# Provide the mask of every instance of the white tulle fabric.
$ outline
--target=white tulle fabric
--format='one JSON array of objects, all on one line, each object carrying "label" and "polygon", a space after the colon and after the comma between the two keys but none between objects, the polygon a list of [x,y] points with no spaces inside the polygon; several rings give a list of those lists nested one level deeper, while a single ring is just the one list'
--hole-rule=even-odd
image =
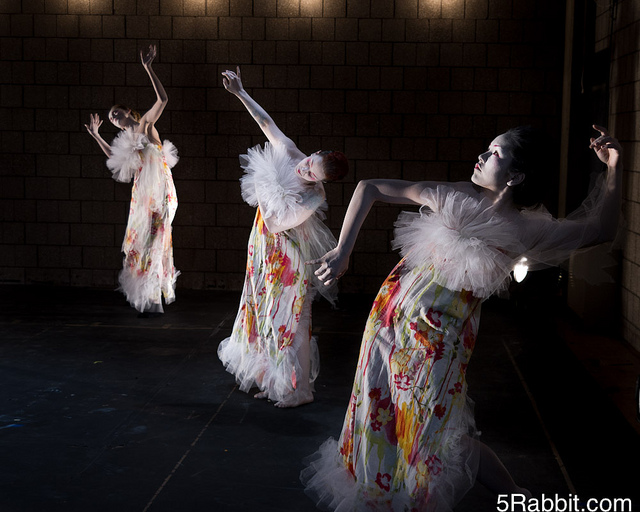
[{"label": "white tulle fabric", "polygon": [[442,185],[423,191],[421,213],[402,213],[397,225],[395,244],[404,256],[382,285],[371,309],[363,337],[354,384],[339,440],[329,439],[308,460],[300,476],[306,491],[322,509],[341,511],[450,512],[475,482],[480,446],[470,440],[476,434],[472,411],[467,396],[466,371],[476,341],[482,301],[507,286],[511,271],[525,256],[531,269],[554,265],[567,259],[573,251],[599,241],[600,220],[607,195],[606,185],[601,180],[579,209],[563,220],[553,219],[545,209],[500,212],[467,184]]},{"label": "white tulle fabric", "polygon": [[471,290],[475,296],[483,298],[508,287],[508,278],[513,266],[513,256],[523,253],[524,247],[519,240],[517,226],[507,222],[495,212],[487,200],[479,200],[464,193],[445,186],[439,186],[435,189],[428,189],[421,195],[427,206],[423,206],[419,214],[403,212],[396,223],[396,235],[392,246],[398,248],[410,266],[433,265],[435,279],[438,284],[453,291]]},{"label": "white tulle fabric", "polygon": [[[250,204],[258,208],[248,244],[247,268],[239,310],[230,337],[220,342],[217,355],[230,373],[234,374],[241,390],[246,391],[256,385],[272,400],[285,401],[298,389],[303,371],[303,363],[300,359],[305,344],[310,344],[310,366],[309,383],[311,391],[319,370],[319,358],[316,340],[311,335],[311,304],[316,294],[320,293],[331,302],[335,302],[337,287],[324,287],[305,262],[320,257],[335,246],[335,239],[320,217],[320,209],[325,207],[324,192],[321,184],[315,185],[301,180],[295,173],[295,162],[288,155],[285,146],[266,143],[264,147],[255,146],[239,159],[246,174],[241,178],[242,197]],[[292,228],[272,233],[266,226],[263,218],[270,218],[282,225],[296,225]]]},{"label": "white tulle fabric", "polygon": [[[496,211],[490,202],[445,185],[425,190],[421,196],[424,204],[419,213],[402,212],[397,222],[393,245],[411,266],[432,264],[437,283],[453,291],[470,290],[477,297],[486,298],[507,288],[510,281],[510,274],[519,262],[524,261],[530,271],[561,265],[577,250],[586,250],[599,240],[602,209],[607,190],[602,175],[582,205],[565,218],[556,219],[542,206],[506,216]],[[593,284],[610,280],[609,274],[603,272],[583,277]],[[602,261],[603,268],[612,264]]]},{"label": "white tulle fabric", "polygon": [[[590,251],[593,245],[598,243],[601,229],[602,210],[608,193],[606,178],[606,174],[600,174],[595,177],[589,194],[580,206],[564,218],[556,219],[542,206],[535,209],[523,210],[522,215],[526,220],[527,228],[522,236],[527,249],[523,255],[527,260],[527,264],[530,270],[537,270],[553,266],[565,267],[568,259],[573,253]],[[616,265],[616,259],[612,256],[611,249],[618,247],[621,241],[624,224],[624,220],[621,215],[617,233],[613,242],[608,242],[609,250],[592,252],[592,255],[597,255],[587,272],[581,273],[580,269],[571,269],[574,276],[594,285],[613,281],[610,268]]]},{"label": "white tulle fabric", "polygon": [[314,298],[309,296],[305,301],[300,314],[295,336],[291,345],[275,355],[269,346],[253,349],[248,349],[247,344],[238,340],[243,336],[234,331],[234,336],[227,338],[221,342],[218,348],[218,356],[225,366],[227,371],[235,376],[239,389],[244,392],[249,392],[252,387],[257,386],[262,392],[266,392],[269,399],[276,402],[286,400],[297,387],[297,376],[302,375],[302,363],[299,357],[300,346],[304,343],[310,343],[309,380],[310,391],[314,391],[314,383],[319,373],[320,362],[317,338],[310,335],[311,319],[311,305]]},{"label": "white tulle fabric", "polygon": [[[303,222],[288,230],[287,234],[301,249],[303,261],[311,261],[319,258],[336,246],[335,237],[323,221],[327,207],[323,188],[321,182],[313,185],[297,176],[294,171],[296,163],[289,155],[284,145],[267,143],[262,146],[258,145],[248,149],[246,155],[240,155],[241,166],[245,172],[241,179],[241,190],[243,199],[249,204],[255,207],[260,207],[263,218],[275,217],[279,224],[288,225],[295,224],[298,217],[306,210],[316,212]],[[313,272],[308,272],[307,277],[311,282],[313,290],[334,304],[337,296],[337,286],[325,286]]]},{"label": "white tulle fabric", "polygon": [[175,285],[179,272],[174,268],[172,244],[172,223],[178,204],[176,190],[170,169],[178,162],[177,148],[167,139],[160,145],[152,144],[145,135],[128,130],[121,131],[111,144],[111,157],[106,161],[115,181],[126,182],[133,180],[129,215],[125,237],[122,247],[124,254],[123,270],[119,274],[120,289],[133,307],[140,311],[150,310],[161,304],[163,295],[167,304],[175,300]]}]

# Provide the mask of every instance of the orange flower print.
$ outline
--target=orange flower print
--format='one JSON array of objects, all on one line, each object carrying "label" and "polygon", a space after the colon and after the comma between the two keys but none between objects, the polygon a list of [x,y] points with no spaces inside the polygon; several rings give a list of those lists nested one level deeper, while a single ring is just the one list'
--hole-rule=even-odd
[{"label": "orange flower print", "polygon": [[294,336],[291,330],[286,330],[286,325],[282,325],[277,329],[280,334],[279,341],[279,350],[283,350],[290,346],[293,342]]},{"label": "orange flower print", "polygon": [[401,291],[399,279],[400,275],[399,273],[400,265],[391,273],[383,285],[374,303],[372,310],[376,312],[382,327],[391,327],[395,322],[397,311],[392,305],[396,304],[395,296]]},{"label": "orange flower print", "polygon": [[426,356],[437,361],[443,357],[445,347],[443,342],[444,334],[436,330],[429,325],[422,319],[418,319],[418,322],[412,322],[409,324],[410,330],[415,332],[414,337],[417,340],[426,348]]}]

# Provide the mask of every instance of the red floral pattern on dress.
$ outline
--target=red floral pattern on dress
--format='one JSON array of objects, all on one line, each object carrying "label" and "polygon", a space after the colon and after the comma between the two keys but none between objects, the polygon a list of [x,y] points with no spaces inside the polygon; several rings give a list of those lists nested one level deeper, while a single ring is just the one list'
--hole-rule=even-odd
[{"label": "red floral pattern on dress", "polygon": [[[457,459],[457,439],[466,432],[466,424],[460,423],[466,402],[465,373],[475,340],[480,301],[462,292],[453,292],[434,284],[429,269],[408,269],[402,261],[389,275],[374,302],[365,330],[351,399],[338,445],[340,456],[361,494],[361,502],[370,502],[381,508],[395,502],[394,494],[402,493],[401,503],[408,499],[408,510],[432,511],[430,503],[434,502],[432,486],[437,486],[440,478],[446,478],[448,465]],[[449,314],[448,306],[456,302],[455,314]],[[424,290],[419,296],[413,290]]]}]

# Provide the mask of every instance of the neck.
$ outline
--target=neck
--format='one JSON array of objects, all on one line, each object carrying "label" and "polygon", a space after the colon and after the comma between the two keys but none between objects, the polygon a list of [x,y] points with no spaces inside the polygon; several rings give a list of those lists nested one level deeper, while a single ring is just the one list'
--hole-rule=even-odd
[{"label": "neck", "polygon": [[515,210],[516,208],[513,199],[513,190],[508,186],[503,189],[497,191],[489,189],[481,188],[482,194],[492,203],[495,210],[500,211]]}]

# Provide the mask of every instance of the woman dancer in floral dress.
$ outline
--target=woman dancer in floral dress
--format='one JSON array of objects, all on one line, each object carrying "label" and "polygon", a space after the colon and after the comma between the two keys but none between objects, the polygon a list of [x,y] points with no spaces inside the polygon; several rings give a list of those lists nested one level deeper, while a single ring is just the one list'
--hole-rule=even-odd
[{"label": "woman dancer in floral dress", "polygon": [[336,289],[322,285],[305,262],[319,257],[335,246],[335,238],[321,220],[326,204],[323,182],[342,178],[347,173],[348,166],[345,156],[338,151],[320,151],[307,156],[280,130],[269,115],[243,88],[239,68],[235,71],[224,71],[223,86],[241,101],[258,124],[269,141],[263,147],[255,146],[239,158],[245,173],[241,180],[242,195],[246,202],[258,208],[249,240],[245,281],[239,309],[231,336],[221,342],[217,353],[227,370],[235,376],[243,392],[255,385],[261,389],[255,398],[268,398],[275,401],[277,407],[293,407],[313,401],[313,383],[318,373],[319,361],[316,342],[311,336],[311,304],[318,289],[329,301],[334,302]]},{"label": "woman dancer in floral dress", "polygon": [[551,217],[543,208],[526,208],[533,203],[530,193],[536,190],[536,173],[544,163],[546,141],[533,138],[529,129],[517,128],[498,136],[478,159],[470,183],[407,182],[398,180],[368,180],[359,183],[350,203],[337,247],[315,263],[323,262],[316,274],[329,285],[344,273],[358,232],[374,201],[422,206],[418,214],[403,213],[398,221],[395,242],[404,257],[383,284],[375,300],[364,333],[353,389],[339,440],[330,439],[321,446],[301,476],[307,490],[325,508],[342,511],[450,511],[477,479],[495,493],[531,493],[516,485],[493,451],[474,437],[474,423],[467,397],[466,369],[475,344],[482,301],[508,284],[510,271],[525,258],[531,268],[559,263],[577,248],[611,239],[616,230],[620,203],[622,164],[620,144],[602,128],[594,126],[601,134],[590,145],[607,168],[605,176],[576,213],[560,221]]},{"label": "woman dancer in floral dress", "polygon": [[156,46],[150,46],[146,56],[141,51],[141,61],[150,78],[157,97],[155,103],[143,116],[122,105],[114,105],[109,112],[109,121],[122,130],[110,146],[100,135],[98,131],[102,122],[97,114],[91,115],[90,122],[86,127],[108,157],[107,165],[116,181],[125,182],[133,181],[129,217],[122,249],[125,255],[122,270],[119,275],[120,288],[132,306],[141,312],[141,316],[154,316],[163,313],[162,296],[167,304],[175,301],[175,283],[179,272],[174,268],[171,224],[176,212],[178,203],[171,168],[178,162],[177,149],[169,140],[162,142],[155,126],[168,101],[167,94],[151,66],[156,54]]}]

